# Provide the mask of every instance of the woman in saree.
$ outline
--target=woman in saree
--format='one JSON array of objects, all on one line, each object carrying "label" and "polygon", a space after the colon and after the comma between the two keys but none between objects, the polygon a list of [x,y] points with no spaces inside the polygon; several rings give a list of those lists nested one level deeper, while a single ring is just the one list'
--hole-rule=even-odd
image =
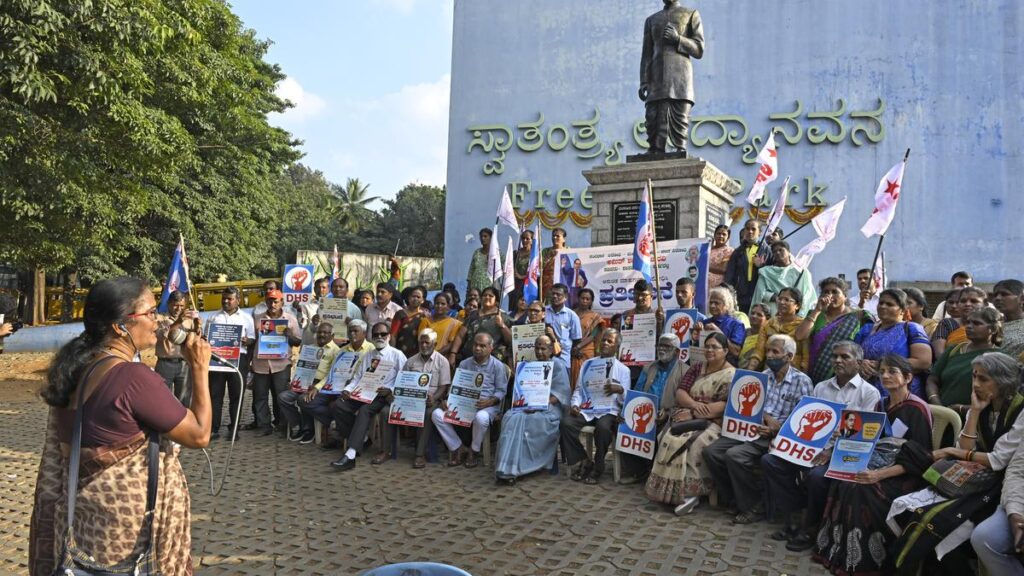
[{"label": "woman in saree", "polygon": [[434,296],[434,305],[433,318],[429,326],[437,335],[436,351],[447,359],[453,351],[453,343],[463,323],[450,316],[452,297],[450,293],[440,292]]},{"label": "woman in saree", "polygon": [[712,332],[707,337],[704,349],[704,362],[692,365],[684,375],[675,394],[677,404],[669,418],[670,426],[661,433],[652,469],[645,486],[645,493],[650,500],[674,506],[675,514],[682,515],[691,512],[697,505],[701,496],[707,496],[714,487],[713,478],[702,463],[702,449],[716,440],[721,434],[721,420],[724,413],[728,392],[735,370],[726,360],[729,342],[722,332]]},{"label": "woman in saree", "polygon": [[798,312],[802,304],[802,295],[800,291],[794,288],[785,287],[779,290],[776,296],[777,313],[762,325],[760,335],[757,346],[745,367],[750,370],[758,371],[762,369],[765,359],[768,339],[775,334],[785,334],[794,338],[797,344],[797,352],[792,361],[793,367],[806,374],[808,360],[806,339],[796,339],[796,332],[803,321],[803,317],[799,316]]},{"label": "woman in saree", "polygon": [[407,357],[414,355],[419,351],[418,337],[420,332],[430,326],[430,317],[421,307],[426,296],[426,289],[421,286],[407,288],[401,295],[405,303],[404,308],[396,313],[392,321],[391,330],[394,347],[398,349]]},{"label": "woman in saree", "polygon": [[967,341],[966,330],[963,322],[972,311],[988,306],[988,300],[987,293],[980,288],[973,286],[968,286],[961,289],[956,307],[959,315],[959,319],[945,319],[937,327],[933,337],[932,344],[934,354],[937,358],[947,348]]},{"label": "woman in saree", "polygon": [[552,242],[552,246],[542,249],[541,254],[542,278],[541,277],[542,293],[546,301],[550,300],[551,291],[555,282],[554,277],[555,268],[559,261],[557,251],[569,248],[565,241],[567,234],[565,228],[557,227],[552,230],[551,236]]},{"label": "woman in saree", "polygon": [[[970,531],[961,529],[961,525],[967,521],[979,524],[994,513],[1000,501],[1000,482],[990,489],[950,500],[943,497],[930,487],[897,499],[889,513],[893,529],[904,528],[897,544],[897,568],[908,573],[922,563],[928,574],[958,575],[971,573],[969,566]],[[969,411],[956,446],[937,450],[933,454],[934,460],[953,459],[972,462],[1001,473],[1006,468],[1021,444],[1024,422],[1020,418],[1024,404],[1024,397],[1019,390],[1021,374],[1020,366],[1013,358],[999,352],[987,352],[972,360],[972,389]],[[941,548],[942,558],[938,557],[936,547]]]},{"label": "woman in saree", "polygon": [[[137,278],[120,278],[98,282],[85,298],[84,332],[62,347],[50,368],[42,395],[50,409],[35,494],[29,539],[30,574],[49,576],[64,564],[67,505],[68,457],[64,455],[69,449],[79,405],[81,410],[81,461],[74,520],[70,533],[79,552],[90,555],[93,562],[107,567],[132,562],[148,548],[155,558],[155,567],[163,575],[192,574],[189,492],[178,457],[179,447],[202,448],[209,443],[211,431],[211,407],[208,382],[210,344],[194,333],[188,334],[181,347],[192,373],[191,408],[184,407],[168,389],[160,376],[138,360],[140,352],[156,346],[156,304],[149,286]],[[147,483],[137,479],[148,478],[148,436],[155,433],[162,437],[159,455],[157,496],[149,538],[140,538],[147,502]]]},{"label": "woman in saree", "polygon": [[850,287],[844,279],[829,277],[819,283],[820,294],[817,304],[802,321],[794,336],[797,341],[809,340],[809,357],[807,373],[815,383],[829,379],[834,375],[831,358],[831,350],[835,343],[846,340],[853,341],[864,323],[873,322],[873,317],[863,310],[850,308],[847,298],[847,293]]},{"label": "woman in saree", "polygon": [[743,345],[740,352],[738,366],[747,366],[750,359],[756,350],[759,342],[761,328],[767,320],[770,312],[767,305],[758,303],[751,306],[749,317],[750,326],[746,333]]},{"label": "woman in saree", "polygon": [[459,331],[452,348],[457,354],[455,365],[465,359],[473,356],[472,348],[476,335],[482,332],[491,336],[494,346],[492,354],[499,360],[507,363],[508,351],[512,343],[511,320],[507,313],[499,308],[500,295],[494,287],[488,286],[481,292],[480,309],[470,313]]},{"label": "woman in saree", "polygon": [[500,435],[496,451],[495,466],[496,481],[500,484],[513,485],[518,477],[550,467],[555,457],[559,439],[560,423],[565,407],[569,405],[571,395],[567,367],[553,352],[553,345],[558,340],[543,334],[534,341],[534,350],[538,361],[553,362],[548,406],[542,410],[531,410],[509,411],[503,416]]},{"label": "woman in saree", "polygon": [[597,355],[597,346],[600,342],[600,336],[606,326],[604,319],[596,312],[592,310],[595,294],[590,288],[581,288],[577,294],[577,305],[574,310],[579,317],[580,321],[582,338],[572,351],[572,359],[570,373],[570,385],[574,387],[583,363],[587,360]]},{"label": "woman in saree", "polygon": [[962,418],[967,416],[971,404],[973,360],[984,353],[995,350],[1001,342],[1001,324],[998,311],[987,307],[972,312],[966,316],[963,322],[968,338],[968,342],[948,347],[940,356],[932,368],[925,384],[928,403],[949,407],[958,413]]},{"label": "woman in saree", "polygon": [[730,236],[730,229],[728,225],[722,224],[715,228],[712,245],[709,251],[708,289],[719,286],[724,280],[724,276],[727,265],[734,249],[727,244]]},{"label": "woman in saree", "polygon": [[868,470],[858,473],[854,482],[835,482],[830,490],[823,519],[818,532],[814,558],[823,564],[831,573],[842,576],[893,574],[893,558],[890,547],[895,538],[885,520],[894,499],[920,488],[924,482],[920,475],[931,465],[931,415],[926,403],[909,390],[914,373],[907,359],[894,353],[880,359],[879,374],[888,394],[879,407],[886,412],[895,441],[886,439],[880,441],[892,446],[891,457],[880,462],[873,458]]},{"label": "woman in saree", "polygon": [[877,309],[878,322],[864,325],[854,340],[864,349],[864,358],[861,362],[861,376],[878,388],[883,398],[888,394],[885,388],[879,384],[878,361],[887,354],[894,353],[907,358],[914,370],[914,378],[910,386],[911,392],[920,397],[926,397],[921,375],[930,369],[932,362],[932,355],[928,340],[921,326],[912,322],[905,322],[904,318],[907,307],[907,298],[902,290],[890,288],[882,291],[879,297]]}]

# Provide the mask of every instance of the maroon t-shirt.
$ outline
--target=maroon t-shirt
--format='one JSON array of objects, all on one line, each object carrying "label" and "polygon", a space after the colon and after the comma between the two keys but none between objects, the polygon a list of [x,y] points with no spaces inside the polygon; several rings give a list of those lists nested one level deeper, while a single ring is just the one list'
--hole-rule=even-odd
[{"label": "maroon t-shirt", "polygon": [[[125,442],[142,431],[146,432],[155,431],[163,435],[179,424],[186,415],[187,410],[174,396],[160,376],[145,364],[122,362],[110,369],[83,404],[82,446],[90,448],[115,445]],[[58,432],[62,442],[70,443],[74,424],[75,411],[73,407],[58,409]]]}]

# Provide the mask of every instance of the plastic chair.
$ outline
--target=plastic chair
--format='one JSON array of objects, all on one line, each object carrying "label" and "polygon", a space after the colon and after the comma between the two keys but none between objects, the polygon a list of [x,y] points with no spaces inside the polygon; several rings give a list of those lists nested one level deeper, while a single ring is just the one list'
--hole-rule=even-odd
[{"label": "plastic chair", "polygon": [[[595,450],[594,445],[594,438],[595,426],[591,425],[586,425],[581,428],[580,433],[581,440],[583,441],[587,454],[593,459]],[[609,449],[613,459],[613,479],[615,483],[621,483],[621,463],[620,454],[615,449],[613,445]],[[566,474],[570,473],[571,467],[566,466]],[[607,460],[607,453],[605,459]]]},{"label": "plastic chair", "polygon": [[935,405],[928,405],[933,419],[932,436],[933,449],[937,450],[942,447],[941,445],[944,434],[947,427],[951,427],[954,439],[954,443],[959,436],[963,425],[959,414],[955,411],[947,407]]},{"label": "plastic chair", "polygon": [[393,564],[371,569],[361,573],[361,576],[472,576],[471,574],[463,570],[453,566],[443,564],[428,562],[410,562],[406,563]]}]

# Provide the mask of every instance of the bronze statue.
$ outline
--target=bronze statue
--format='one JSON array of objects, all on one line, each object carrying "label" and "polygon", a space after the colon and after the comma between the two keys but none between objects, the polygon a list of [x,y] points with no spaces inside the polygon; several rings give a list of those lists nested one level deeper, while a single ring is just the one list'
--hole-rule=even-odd
[{"label": "bronze statue", "polygon": [[698,10],[680,6],[678,0],[664,0],[664,9],[648,17],[645,23],[641,64],[639,98],[646,102],[646,128],[649,146],[648,154],[664,154],[669,144],[685,152],[688,133],[690,112],[694,102],[693,77],[691,58],[701,59],[704,52],[704,33]]}]

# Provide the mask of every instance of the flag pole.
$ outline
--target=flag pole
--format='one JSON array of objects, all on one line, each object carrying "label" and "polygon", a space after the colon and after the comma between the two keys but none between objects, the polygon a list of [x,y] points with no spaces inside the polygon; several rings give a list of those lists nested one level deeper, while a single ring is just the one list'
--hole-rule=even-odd
[{"label": "flag pole", "polygon": [[662,296],[660,286],[660,275],[658,263],[657,240],[657,231],[656,222],[654,216],[653,184],[650,178],[648,178],[648,204],[650,212],[650,217],[652,232],[652,254],[654,270],[655,286],[655,291],[657,295],[658,305],[659,310],[663,309],[662,300]]},{"label": "flag pole", "polygon": [[[873,272],[878,262],[885,236],[884,233],[880,235],[879,239],[870,269]],[[903,161],[905,165],[908,160],[910,152],[910,148],[907,148]]]},{"label": "flag pole", "polygon": [[812,218],[789,233],[784,236],[783,239],[784,240],[788,238],[799,231],[807,226],[812,223],[813,219],[814,218]]},{"label": "flag pole", "polygon": [[[188,288],[188,292],[190,300],[191,305],[193,310],[198,311],[198,309],[192,288],[191,281],[187,274],[186,276],[186,284]],[[179,243],[182,249],[182,258],[187,262],[185,249],[184,244],[183,234],[179,232]],[[189,270],[187,267],[186,269],[187,273]]]},{"label": "flag pole", "polygon": [[539,212],[534,212],[537,218],[536,233],[538,252],[538,299],[543,306],[544,300],[543,285],[544,265],[541,230],[540,219]]}]

